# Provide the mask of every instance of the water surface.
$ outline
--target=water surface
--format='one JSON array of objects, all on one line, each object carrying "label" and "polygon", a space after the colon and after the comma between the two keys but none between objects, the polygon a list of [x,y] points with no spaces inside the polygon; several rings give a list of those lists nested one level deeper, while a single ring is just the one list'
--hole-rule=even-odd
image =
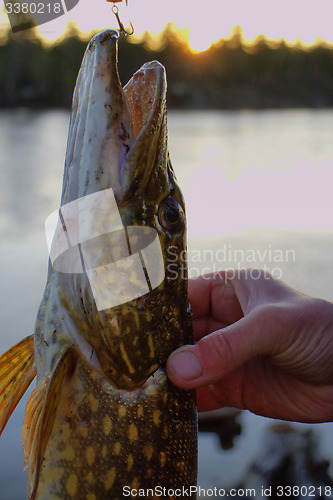
[{"label": "water surface", "polygon": [[[170,112],[168,120],[171,158],[186,200],[189,232],[190,275],[228,267],[265,266],[290,284],[310,294],[333,300],[333,218],[333,110],[309,110],[283,111]],[[0,112],[0,342],[0,353],[33,331],[36,314],[45,284],[47,264],[47,249],[44,234],[44,220],[59,204],[69,115],[66,111],[31,112],[21,110]],[[272,421],[243,412],[243,432],[234,449],[228,452],[221,451],[216,436],[206,435],[200,438],[199,483],[202,487],[229,486],[241,477],[263,442],[263,431]],[[22,500],[25,495],[25,477],[20,439],[26,396],[11,419],[0,441],[0,500]],[[333,439],[332,424],[315,425],[324,455],[332,460]]]}]

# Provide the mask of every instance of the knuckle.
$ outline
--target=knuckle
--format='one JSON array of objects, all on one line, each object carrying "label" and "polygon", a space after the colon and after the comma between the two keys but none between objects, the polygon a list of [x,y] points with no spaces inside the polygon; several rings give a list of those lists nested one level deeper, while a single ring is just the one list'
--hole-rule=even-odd
[{"label": "knuckle", "polygon": [[234,350],[229,338],[227,334],[222,330],[221,330],[211,335],[211,340],[212,360],[217,360],[220,364],[222,369],[225,370],[229,366],[233,364],[234,357]]}]

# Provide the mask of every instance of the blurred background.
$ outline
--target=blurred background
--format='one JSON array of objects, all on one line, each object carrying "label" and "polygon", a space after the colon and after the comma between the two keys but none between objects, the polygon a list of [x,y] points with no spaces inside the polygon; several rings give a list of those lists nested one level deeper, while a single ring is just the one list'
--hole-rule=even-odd
[{"label": "blurred background", "polygon": [[[188,1],[129,0],[129,6],[119,5],[120,16],[126,25],[133,21],[136,34],[120,41],[119,70],[123,84],[145,61],[157,59],[166,66],[168,78],[168,118],[170,155],[187,204],[189,265],[190,276],[231,267],[264,267],[276,276],[306,293],[333,300],[333,219],[333,32],[331,26],[333,3],[329,0],[305,1],[236,0],[232,3],[222,0],[212,0],[208,3]],[[45,284],[48,254],[44,233],[44,220],[59,205],[71,99],[76,77],[88,39],[98,30],[116,26],[110,2],[81,0],[69,13],[41,26],[12,34],[4,5],[0,13],[0,353],[25,336],[33,332],[36,314]],[[205,433],[200,436],[199,457],[199,483],[203,488],[230,487],[241,482],[254,459],[267,443],[266,429],[273,425],[271,420],[243,412],[237,417],[243,428],[230,451],[222,450],[216,434]],[[0,500],[21,500],[26,496],[20,435],[27,395],[14,413],[0,440]],[[313,429],[321,455],[332,462],[328,471],[333,472],[333,424],[308,425],[292,424],[295,429]]]}]

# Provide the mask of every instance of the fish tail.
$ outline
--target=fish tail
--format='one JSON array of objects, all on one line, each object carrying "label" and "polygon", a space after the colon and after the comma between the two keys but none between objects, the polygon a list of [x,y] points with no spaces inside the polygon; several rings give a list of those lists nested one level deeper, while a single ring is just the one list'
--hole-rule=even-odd
[{"label": "fish tail", "polygon": [[11,415],[22,397],[37,373],[35,364],[34,347],[34,336],[32,335],[27,337],[4,353],[0,358],[0,436],[4,429]]}]

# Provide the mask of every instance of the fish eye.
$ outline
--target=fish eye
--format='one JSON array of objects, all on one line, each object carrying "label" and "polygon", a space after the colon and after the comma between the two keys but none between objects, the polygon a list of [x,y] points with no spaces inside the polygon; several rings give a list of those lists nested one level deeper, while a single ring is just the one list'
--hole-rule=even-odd
[{"label": "fish eye", "polygon": [[185,220],[185,216],[183,208],[179,202],[172,196],[168,196],[162,203],[159,210],[159,220],[163,228],[171,232],[179,232],[184,226]]}]

